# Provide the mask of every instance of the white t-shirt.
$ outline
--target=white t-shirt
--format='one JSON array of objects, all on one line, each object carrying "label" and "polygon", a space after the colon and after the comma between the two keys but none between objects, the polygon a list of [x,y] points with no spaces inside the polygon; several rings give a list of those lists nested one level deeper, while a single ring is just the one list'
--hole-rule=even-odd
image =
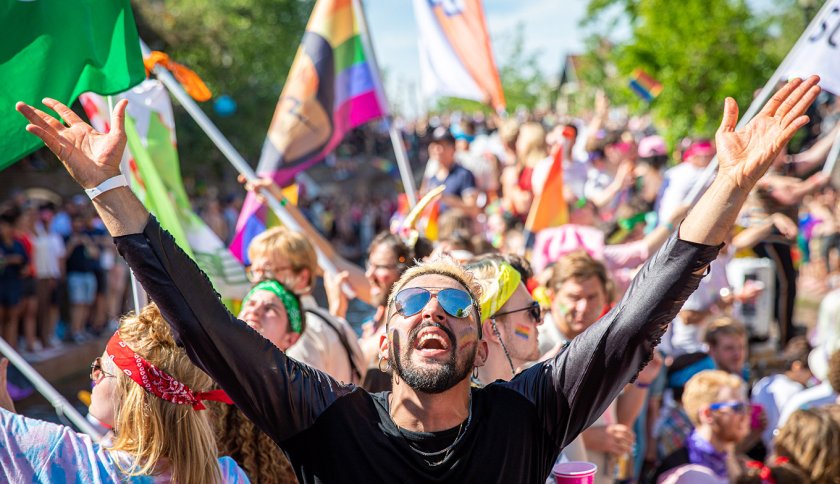
[{"label": "white t-shirt", "polygon": [[65,255],[65,245],[61,236],[54,232],[44,230],[42,227],[37,227],[35,236],[32,239],[34,257],[34,264],[35,274],[37,278],[57,278],[61,277],[60,261]]},{"label": "white t-shirt", "polygon": [[826,381],[818,385],[804,390],[790,397],[782,409],[778,421],[777,428],[781,428],[793,412],[800,409],[806,409],[819,407],[831,404],[837,402],[838,394],[834,392],[829,382]]},{"label": "white t-shirt", "polygon": [[[286,351],[286,355],[298,361],[305,363],[314,368],[323,371],[339,381],[347,383],[359,384],[363,381],[367,366],[358,343],[356,333],[345,319],[333,317],[332,322],[337,328],[342,331],[353,354],[353,361],[361,374],[358,378],[354,376],[347,353],[336,332],[320,316],[306,311],[306,329],[296,343]],[[315,300],[310,294],[300,297],[303,309],[317,307]]]},{"label": "white t-shirt", "polygon": [[759,404],[764,408],[767,419],[767,426],[765,430],[762,434],[762,440],[768,451],[772,450],[772,443],[774,432],[778,424],[781,411],[789,400],[804,389],[803,385],[789,378],[783,374],[776,374],[762,378],[753,386],[751,400],[754,404]]},{"label": "white t-shirt", "polygon": [[682,163],[664,172],[665,174],[660,192],[655,205],[658,216],[659,224],[663,224],[668,221],[672,214],[683,202],[685,198],[691,191],[696,181],[700,179],[701,175],[706,169],[686,163]]}]

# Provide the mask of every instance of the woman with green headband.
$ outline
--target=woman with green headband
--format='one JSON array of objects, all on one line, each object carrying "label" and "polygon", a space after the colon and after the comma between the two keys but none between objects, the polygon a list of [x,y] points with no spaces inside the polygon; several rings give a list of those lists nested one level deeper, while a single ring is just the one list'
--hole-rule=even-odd
[{"label": "woman with green headband", "polygon": [[265,280],[255,285],[245,297],[238,317],[284,352],[297,341],[303,332],[303,321],[298,297],[275,280]]},{"label": "woman with green headband", "polygon": [[[297,483],[294,472],[287,458],[268,436],[257,428],[237,407],[230,405],[211,404],[210,407],[215,425],[215,433],[220,455],[227,455],[234,459],[254,482],[274,484]],[[305,327],[301,313],[299,298],[275,280],[263,280],[255,285],[244,298],[239,318],[284,352],[298,340]]]}]

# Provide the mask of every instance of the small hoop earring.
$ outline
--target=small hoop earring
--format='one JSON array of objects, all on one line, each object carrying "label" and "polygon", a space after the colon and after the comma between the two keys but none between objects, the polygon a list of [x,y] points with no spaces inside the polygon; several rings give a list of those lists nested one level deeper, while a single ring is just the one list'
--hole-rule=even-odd
[{"label": "small hoop earring", "polygon": [[472,372],[472,377],[474,380],[478,380],[478,374],[479,370],[478,367],[474,367],[473,371]]},{"label": "small hoop earring", "polygon": [[[389,360],[385,359],[381,356],[379,356],[378,367],[379,370],[383,373],[390,373],[391,369],[391,365]],[[385,369],[382,368],[382,362],[385,361]]]}]

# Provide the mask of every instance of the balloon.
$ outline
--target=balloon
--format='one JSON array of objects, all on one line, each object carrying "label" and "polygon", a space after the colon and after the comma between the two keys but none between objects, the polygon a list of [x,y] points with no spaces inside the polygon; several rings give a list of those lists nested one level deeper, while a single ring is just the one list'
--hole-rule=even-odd
[{"label": "balloon", "polygon": [[235,100],[231,97],[227,95],[221,95],[216,98],[213,105],[214,110],[219,116],[223,117],[227,117],[232,115],[236,112],[237,106]]}]

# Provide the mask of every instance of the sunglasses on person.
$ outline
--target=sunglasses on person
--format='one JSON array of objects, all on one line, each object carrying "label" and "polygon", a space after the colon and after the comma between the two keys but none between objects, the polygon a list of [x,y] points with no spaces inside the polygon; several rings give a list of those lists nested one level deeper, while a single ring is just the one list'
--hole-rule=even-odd
[{"label": "sunglasses on person", "polygon": [[728,402],[716,402],[712,403],[709,407],[710,409],[715,411],[723,409],[731,409],[733,413],[744,414],[749,410],[749,405],[743,402],[737,401],[730,401]]},{"label": "sunglasses on person", "polygon": [[115,377],[115,376],[105,371],[102,366],[101,357],[97,357],[91,364],[90,369],[90,379],[94,382],[98,382],[102,379],[106,377]]},{"label": "sunglasses on person", "polygon": [[497,318],[497,317],[516,313],[520,312],[527,311],[529,316],[533,322],[537,323],[542,320],[542,311],[541,307],[539,303],[534,300],[531,304],[526,307],[510,310],[508,311],[495,313],[491,318]]},{"label": "sunglasses on person", "polygon": [[476,305],[471,296],[464,290],[453,288],[443,288],[434,293],[428,289],[439,289],[437,288],[429,288],[414,287],[403,289],[397,293],[394,299],[396,312],[405,317],[416,315],[428,304],[432,297],[436,297],[439,303],[446,313],[457,318],[467,318],[471,313],[471,309]]}]

